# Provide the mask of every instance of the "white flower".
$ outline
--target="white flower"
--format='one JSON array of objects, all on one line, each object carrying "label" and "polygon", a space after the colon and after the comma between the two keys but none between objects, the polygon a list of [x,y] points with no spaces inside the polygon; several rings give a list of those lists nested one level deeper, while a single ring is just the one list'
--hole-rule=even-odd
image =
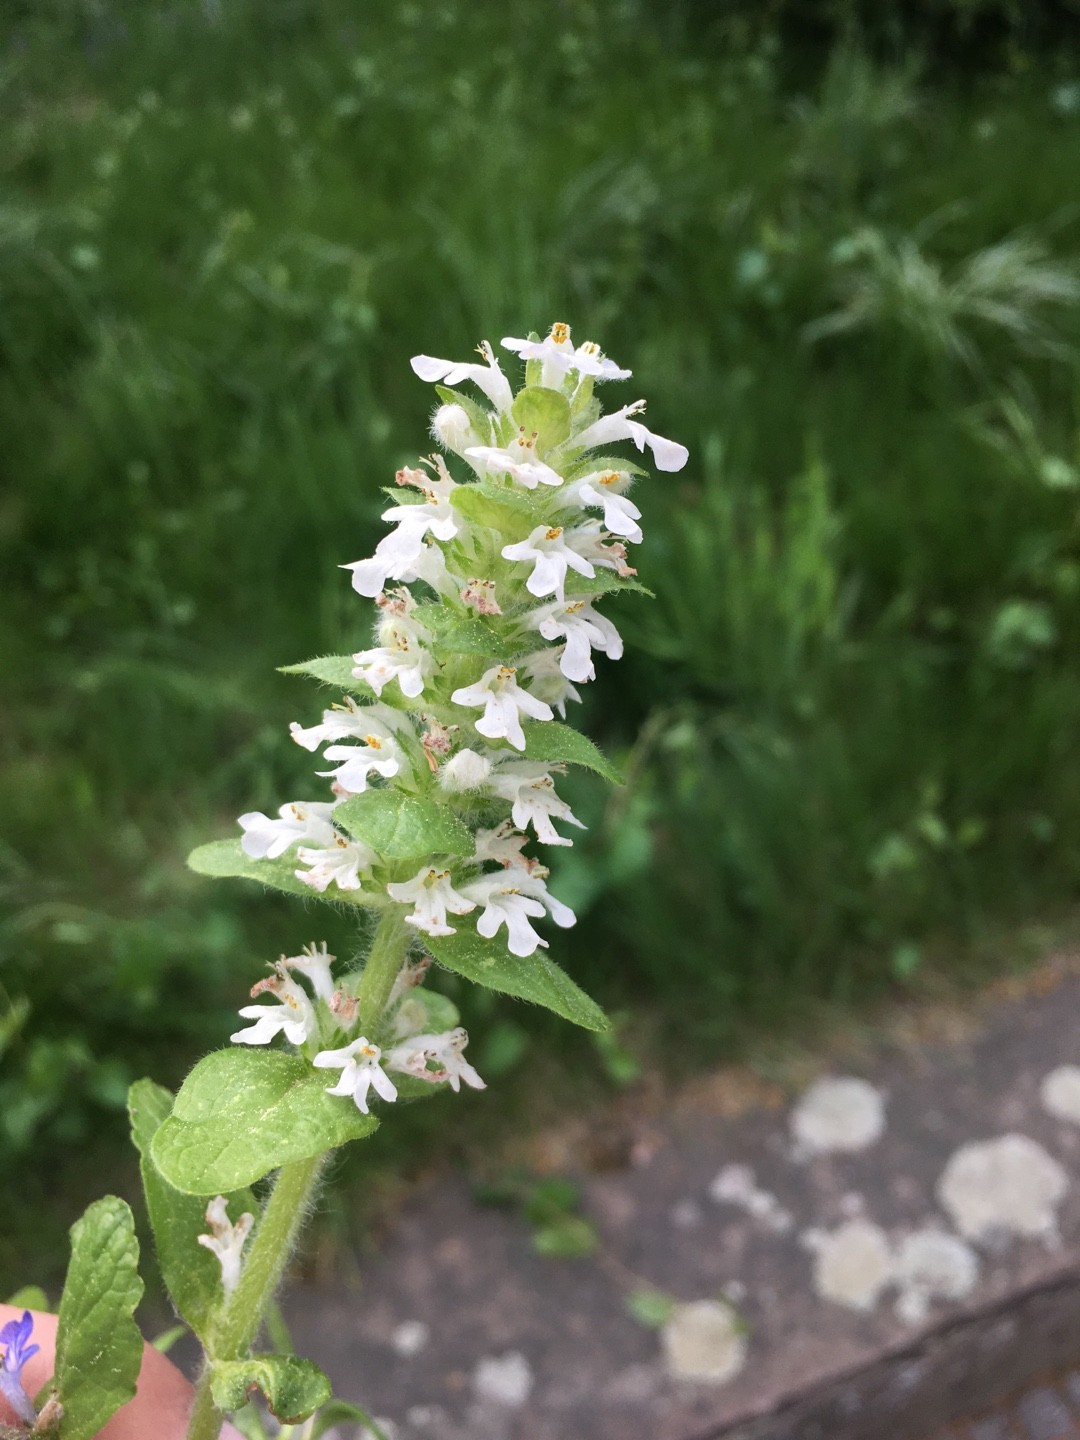
[{"label": "white flower", "polygon": [[[526,590],[539,598],[553,594],[562,602],[568,567],[588,579],[595,576],[595,567],[566,542],[563,528],[540,525],[534,528],[526,540],[503,547],[501,553],[504,558],[524,563],[532,562],[534,567],[526,583]],[[571,540],[576,532],[566,532]]]},{"label": "white flower", "polygon": [[545,648],[526,657],[520,662],[520,669],[529,681],[532,693],[552,706],[564,720],[567,700],[571,699],[580,703],[581,696],[574,684],[567,678],[561,668],[562,649]]},{"label": "white flower", "polygon": [[300,848],[296,854],[301,864],[313,867],[309,870],[297,869],[294,873],[299,880],[322,894],[332,882],[342,890],[360,890],[359,872],[370,868],[376,857],[374,852],[358,841],[349,840],[335,831],[332,843],[324,848]]},{"label": "white flower", "polygon": [[476,348],[485,361],[484,365],[448,361],[424,355],[413,356],[410,362],[412,370],[420,379],[433,383],[441,381],[452,388],[466,380],[472,380],[500,412],[508,412],[512,406],[513,395],[509,382],[503,373],[488,342],[484,341]]},{"label": "white flower", "polygon": [[465,914],[475,908],[473,902],[467,899],[453,888],[449,870],[438,870],[433,867],[424,867],[409,881],[387,884],[386,888],[392,899],[401,903],[412,903],[415,908],[405,919],[407,923],[433,936],[450,935],[457,932],[447,924],[447,911],[457,915]]},{"label": "white flower", "polygon": [[[397,1045],[387,1055],[387,1067],[432,1083],[448,1083],[455,1093],[459,1092],[462,1081],[474,1089],[486,1088],[485,1083],[470,1063],[465,1060],[463,1052],[468,1040],[467,1032],[460,1026],[451,1031],[416,1035]],[[429,1067],[429,1061],[433,1061],[439,1068],[433,1071]]]},{"label": "white flower", "polygon": [[631,439],[640,452],[647,445],[652,452],[657,468],[667,472],[681,470],[686,463],[689,452],[685,446],[654,434],[642,423],[631,418],[644,409],[645,401],[639,400],[610,415],[602,417],[573,438],[572,443],[575,448],[589,449],[623,439]]},{"label": "white flower", "polygon": [[557,471],[538,459],[536,454],[537,434],[528,434],[522,425],[518,434],[504,447],[473,446],[464,450],[465,457],[471,460],[480,474],[507,474],[527,489],[535,489],[538,483],[554,487],[563,485],[563,478]]},{"label": "white flower", "polygon": [[381,540],[373,557],[340,567],[352,571],[352,587],[363,596],[373,598],[383,590],[388,578],[403,579],[411,573],[427,548],[426,537],[430,534],[435,540],[446,542],[458,535],[461,524],[459,515],[452,505],[450,497],[456,486],[441,457],[436,456],[432,463],[436,473],[432,475],[407,467],[396,473],[397,484],[417,487],[424,497],[422,503],[398,505],[382,513],[382,520],[395,526],[395,531]]},{"label": "white flower", "polygon": [[235,1043],[254,1045],[267,1044],[281,1032],[293,1046],[300,1046],[317,1031],[317,1021],[310,999],[302,987],[282,972],[254,987],[253,994],[269,991],[276,996],[279,1003],[275,1005],[248,1005],[239,1010],[240,1017],[256,1022],[231,1035],[230,1039]]},{"label": "white flower", "polygon": [[388,1103],[397,1099],[397,1089],[381,1066],[381,1050],[362,1036],[341,1049],[319,1052],[312,1062],[315,1067],[325,1069],[340,1068],[342,1072],[337,1085],[328,1088],[327,1094],[351,1096],[362,1113],[369,1114],[367,1096],[371,1088]]},{"label": "white flower", "polygon": [[431,427],[434,438],[445,448],[459,455],[463,454],[468,446],[477,444],[480,439],[473,428],[469,415],[462,406],[455,404],[444,404],[437,409],[433,415]]},{"label": "white flower", "polygon": [[559,668],[568,679],[582,683],[595,679],[595,669],[590,656],[595,648],[615,661],[624,653],[621,637],[609,619],[598,613],[587,600],[574,600],[564,604],[554,603],[533,612],[527,617],[527,624],[549,640],[566,639],[559,657]]},{"label": "white flower", "polygon": [[378,696],[387,684],[396,679],[404,696],[414,698],[423,692],[426,678],[433,666],[433,658],[416,637],[399,628],[393,632],[392,643],[356,653],[352,658],[354,662],[353,675],[367,683]]},{"label": "white flower", "polygon": [[528,840],[527,835],[516,832],[512,821],[506,820],[494,829],[480,829],[475,832],[474,840],[475,844],[474,852],[470,859],[472,863],[484,863],[494,861],[505,867],[517,866],[527,870],[536,863],[521,853]]},{"label": "white flower", "polygon": [[240,816],[238,822],[244,831],[241,846],[244,853],[253,858],[277,859],[291,846],[301,840],[309,840],[317,844],[329,843],[336,833],[330,821],[334,803],[310,802],[292,802],[280,807],[278,813],[281,818],[274,820],[259,812],[250,812]]},{"label": "white flower", "polygon": [[514,667],[496,666],[486,671],[479,681],[472,685],[455,690],[451,695],[452,702],[471,708],[485,706],[485,714],[473,723],[477,732],[490,739],[506,738],[513,747],[520,751],[525,750],[525,739],[520,717],[524,714],[538,720],[552,720],[552,708],[516,684]]},{"label": "white flower", "polygon": [[565,376],[572,370],[602,380],[628,378],[633,372],[621,369],[612,361],[604,358],[598,346],[593,342],[586,342],[575,349],[571,342],[569,325],[556,321],[547,337],[540,341],[508,337],[501,339],[502,347],[516,353],[524,360],[538,360],[542,362],[541,385],[551,388],[559,388]]},{"label": "white flower", "polygon": [[609,531],[633,543],[640,543],[643,537],[638,521],[641,517],[641,510],[621,492],[631,479],[627,472],[605,471],[589,473],[567,487],[566,500],[572,497],[584,508],[601,508],[604,513],[604,523]]},{"label": "white flower", "polygon": [[282,956],[279,965],[293,971],[297,971],[306,976],[311,983],[316,998],[328,1004],[332,1001],[335,989],[331,968],[336,957],[328,953],[328,947],[324,941],[318,949],[313,942],[305,947],[302,955],[289,957]]},{"label": "white flower", "polygon": [[504,924],[507,931],[507,947],[515,956],[526,957],[534,953],[537,948],[548,948],[547,944],[532,927],[530,920],[543,917],[546,909],[558,925],[564,928],[574,925],[576,917],[570,909],[550,895],[542,877],[515,869],[504,870],[481,876],[462,887],[464,893],[484,908],[477,920],[477,931],[482,937],[492,939]]},{"label": "white flower", "polygon": [[559,846],[570,846],[573,842],[568,838],[560,836],[552,824],[552,817],[562,819],[580,828],[586,828],[573,814],[568,804],[560,799],[555,792],[553,779],[544,764],[533,762],[510,762],[499,765],[488,782],[491,790],[502,798],[511,801],[513,824],[524,831],[531,822],[538,841]]},{"label": "white flower", "polygon": [[491,772],[491,761],[473,750],[466,748],[459,751],[448,760],[439,773],[439,782],[443,789],[451,793],[460,793],[477,790],[485,783]]},{"label": "white flower", "polygon": [[294,721],[289,726],[292,739],[308,751],[313,752],[323,743],[330,740],[359,738],[370,742],[372,735],[387,739],[408,724],[399,713],[382,704],[360,705],[347,696],[344,705],[335,705],[323,712],[321,724],[304,728]]},{"label": "white flower", "polygon": [[227,1211],[227,1202],[224,1196],[218,1195],[209,1202],[204,1215],[212,1233],[197,1235],[197,1242],[215,1255],[220,1263],[223,1293],[227,1300],[234,1292],[240,1276],[242,1252],[248,1235],[254,1223],[254,1215],[245,1211],[235,1223],[230,1222]]},{"label": "white flower", "polygon": [[324,760],[341,763],[335,770],[315,772],[322,777],[330,777],[338,788],[351,794],[363,793],[366,789],[369,775],[374,772],[384,778],[389,778],[397,774],[401,768],[401,751],[393,738],[372,733],[365,737],[365,743],[361,745],[345,745],[329,746],[324,753]]}]

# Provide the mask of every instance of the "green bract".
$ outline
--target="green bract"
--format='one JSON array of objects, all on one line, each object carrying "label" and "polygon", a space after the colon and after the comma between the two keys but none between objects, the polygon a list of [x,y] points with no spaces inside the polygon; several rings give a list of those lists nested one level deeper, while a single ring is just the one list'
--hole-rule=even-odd
[{"label": "green bract", "polygon": [[157,1130],[150,1145],[153,1161],[164,1180],[175,1189],[189,1195],[210,1196],[252,1184],[283,1164],[312,1156],[371,1134],[379,1122],[326,1094],[327,1079],[301,1057],[278,1052],[231,1049],[212,1053],[197,1064],[177,1095],[172,1114]]}]

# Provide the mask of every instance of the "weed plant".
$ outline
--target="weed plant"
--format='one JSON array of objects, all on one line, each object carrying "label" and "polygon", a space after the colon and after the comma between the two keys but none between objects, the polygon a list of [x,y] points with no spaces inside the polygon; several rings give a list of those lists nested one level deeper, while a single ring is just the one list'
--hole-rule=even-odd
[{"label": "weed plant", "polygon": [[[0,88],[6,147],[0,223],[0,417],[5,435],[0,530],[7,582],[0,882],[4,886],[0,1139],[14,1157],[46,1138],[99,1144],[133,1074],[181,1074],[194,1049],[186,1019],[217,1003],[224,1038],[234,981],[279,933],[279,901],[199,885],[181,867],[192,840],[291,789],[305,758],[283,759],[275,738],[303,704],[295,679],[253,680],[289,654],[308,655],[314,610],[326,652],[362,648],[334,563],[373,547],[381,477],[405,462],[430,398],[406,363],[438,333],[444,354],[565,313],[617,355],[633,350],[653,425],[688,441],[696,462],[646,514],[646,567],[660,604],[620,615],[633,658],[606,677],[587,726],[630,767],[631,784],[610,802],[583,780],[566,793],[591,826],[566,894],[583,919],[567,951],[577,977],[604,998],[649,1009],[685,1053],[714,1057],[748,1019],[769,1024],[818,996],[853,1000],[911,977],[927,936],[975,937],[989,924],[1039,915],[1075,899],[1080,872],[1078,318],[1080,67],[1068,56],[1023,56],[1012,72],[921,80],[917,56],[884,68],[849,48],[815,71],[765,35],[749,47],[684,45],[645,3],[347,4],[342,0],[149,6],[112,0],[90,7],[40,3],[8,14]],[[496,1024],[480,1069],[510,1068],[538,1048],[517,1017]],[[172,833],[145,824],[168,807]]]}]

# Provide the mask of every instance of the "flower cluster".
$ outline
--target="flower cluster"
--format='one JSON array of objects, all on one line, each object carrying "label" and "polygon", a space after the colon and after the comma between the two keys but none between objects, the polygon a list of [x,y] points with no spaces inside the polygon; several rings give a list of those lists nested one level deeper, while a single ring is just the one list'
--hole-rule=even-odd
[{"label": "flower cluster", "polygon": [[[617,660],[623,651],[619,632],[598,607],[607,594],[634,585],[628,547],[641,541],[640,512],[628,494],[640,467],[603,449],[627,439],[664,471],[681,469],[687,449],[650,431],[641,420],[642,400],[605,415],[594,395],[596,383],[629,377],[591,342],[574,346],[568,325],[555,324],[547,337],[501,341],[525,363],[525,384],[516,394],[487,341],[472,364],[417,355],[411,368],[440,395],[431,428],[441,450],[397,472],[394,502],[381,518],[392,528],[370,557],[347,565],[354,589],[378,607],[373,643],[344,660],[346,696],[311,726],[291,725],[292,739],[309,752],[321,751],[328,796],[285,804],[274,817],[253,811],[240,817],[243,853],[254,861],[288,861],[296,878],[321,895],[383,910],[400,906],[404,923],[432,945],[465,932],[525,959],[548,944],[533,922],[570,926],[576,917],[547,890],[548,870],[526,846],[569,846],[565,827],[581,827],[555,786],[574,754],[555,719],[595,675],[595,653]],[[360,1035],[350,987],[335,988],[325,951],[280,960],[273,976],[256,987],[276,1003],[247,1006],[240,1014],[254,1022],[232,1039],[260,1045],[279,1035],[310,1052],[315,1066],[342,1071],[331,1093],[349,1095],[366,1111],[369,1091],[392,1101],[398,1092],[392,1074],[478,1086],[483,1083],[463,1058],[464,1032],[454,1025],[406,1032],[388,1011],[378,1035]],[[399,838],[410,814],[439,818],[430,843],[411,850]]]}]

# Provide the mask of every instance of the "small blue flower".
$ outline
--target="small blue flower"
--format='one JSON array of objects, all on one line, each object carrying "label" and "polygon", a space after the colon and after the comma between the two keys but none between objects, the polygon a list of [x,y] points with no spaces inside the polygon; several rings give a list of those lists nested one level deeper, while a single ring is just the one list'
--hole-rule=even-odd
[{"label": "small blue flower", "polygon": [[0,1370],[0,1391],[21,1420],[30,1425],[36,1420],[36,1412],[21,1383],[21,1372],[28,1360],[38,1353],[40,1347],[36,1344],[29,1344],[33,1328],[33,1316],[26,1310],[20,1320],[10,1321],[0,1329],[0,1344],[6,1347]]}]

